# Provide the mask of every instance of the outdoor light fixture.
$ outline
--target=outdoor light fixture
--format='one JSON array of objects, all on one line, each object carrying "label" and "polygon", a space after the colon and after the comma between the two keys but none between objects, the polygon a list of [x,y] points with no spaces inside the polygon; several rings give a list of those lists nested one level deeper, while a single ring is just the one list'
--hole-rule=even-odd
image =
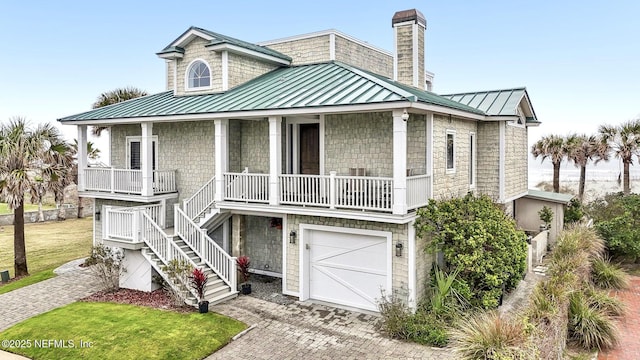
[{"label": "outdoor light fixture", "polygon": [[399,242],[395,245],[396,253],[397,258],[402,256],[403,244]]},{"label": "outdoor light fixture", "polygon": [[409,118],[409,115],[405,108],[405,111],[404,109],[403,114],[401,116],[402,120],[406,122]]},{"label": "outdoor light fixture", "polygon": [[296,243],[296,239],[297,235],[295,231],[296,230],[292,230],[289,235],[290,244],[294,244]]},{"label": "outdoor light fixture", "polygon": [[101,213],[100,211],[96,211],[94,216],[96,221],[100,221],[101,219]]}]

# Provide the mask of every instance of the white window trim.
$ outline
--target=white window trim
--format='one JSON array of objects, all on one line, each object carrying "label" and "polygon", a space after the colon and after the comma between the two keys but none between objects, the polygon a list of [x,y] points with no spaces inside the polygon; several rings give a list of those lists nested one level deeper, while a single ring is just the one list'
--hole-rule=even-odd
[{"label": "white window trim", "polygon": [[[130,169],[131,165],[131,142],[141,142],[141,136],[126,136],[126,169]],[[159,161],[158,163],[159,158],[158,153],[159,155],[158,142],[158,136],[153,134],[152,138],[152,142],[155,147],[155,156],[156,171],[159,167]]]},{"label": "white window trim", "polygon": [[469,186],[470,190],[475,190],[477,183],[477,138],[475,132],[469,132],[469,142],[472,147],[472,151],[470,151],[470,166],[472,167],[472,171],[470,175],[470,182]]},{"label": "white window trim", "polygon": [[[456,172],[456,157],[457,153],[456,148],[456,132],[457,131],[448,129],[445,134],[445,168],[446,174],[455,174]],[[448,135],[452,135],[453,139],[453,167],[451,168],[448,167]]]},{"label": "white window trim", "polygon": [[[184,88],[185,92],[191,92],[207,90],[211,90],[213,87],[213,75],[211,67],[207,61],[201,58],[196,58],[190,62],[187,66],[185,70],[184,77]],[[202,62],[208,68],[210,76],[210,85],[206,87],[189,87],[189,73],[191,68],[195,62]]]}]

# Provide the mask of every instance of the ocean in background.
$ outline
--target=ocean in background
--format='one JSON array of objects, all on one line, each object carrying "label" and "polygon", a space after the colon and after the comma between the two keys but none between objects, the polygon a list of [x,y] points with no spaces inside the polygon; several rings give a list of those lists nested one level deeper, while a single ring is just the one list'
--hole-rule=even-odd
[{"label": "ocean in background", "polygon": [[[623,166],[620,160],[615,158],[607,162],[601,161],[597,164],[591,163],[587,165],[586,172],[586,177],[587,181],[593,180],[608,181],[617,181],[622,172]],[[553,167],[549,159],[545,160],[542,164],[540,159],[534,159],[530,154],[529,159],[528,168],[529,188],[533,188],[542,181],[546,181],[551,182],[553,178]],[[560,181],[578,181],[580,176],[580,169],[571,162],[564,161],[561,166],[560,173]],[[634,165],[631,166],[630,171],[631,180],[640,180],[640,167],[636,158],[634,158]]]}]

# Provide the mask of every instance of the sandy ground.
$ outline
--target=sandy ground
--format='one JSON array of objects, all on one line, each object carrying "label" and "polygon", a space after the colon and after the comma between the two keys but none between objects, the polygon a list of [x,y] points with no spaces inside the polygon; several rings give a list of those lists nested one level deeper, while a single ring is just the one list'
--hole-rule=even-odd
[{"label": "sandy ground", "polygon": [[[601,198],[608,193],[622,192],[622,184],[618,184],[618,181],[596,180],[586,181],[585,188],[585,201],[590,202],[598,198]],[[576,181],[560,181],[560,192],[576,195],[578,194],[578,187],[579,183]],[[548,191],[552,191],[552,181],[544,181],[537,184],[530,184],[531,188]],[[631,192],[636,193],[640,193],[640,181],[631,181]]]}]

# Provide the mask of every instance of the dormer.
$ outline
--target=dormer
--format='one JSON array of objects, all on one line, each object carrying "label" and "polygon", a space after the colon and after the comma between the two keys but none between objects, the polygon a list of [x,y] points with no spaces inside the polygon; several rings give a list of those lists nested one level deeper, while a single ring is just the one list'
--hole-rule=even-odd
[{"label": "dormer", "polygon": [[281,66],[287,66],[291,64],[291,58],[275,50],[196,27],[191,27],[156,55],[167,61],[167,90],[173,90],[175,95],[190,95],[208,93],[223,92],[248,81]]}]

